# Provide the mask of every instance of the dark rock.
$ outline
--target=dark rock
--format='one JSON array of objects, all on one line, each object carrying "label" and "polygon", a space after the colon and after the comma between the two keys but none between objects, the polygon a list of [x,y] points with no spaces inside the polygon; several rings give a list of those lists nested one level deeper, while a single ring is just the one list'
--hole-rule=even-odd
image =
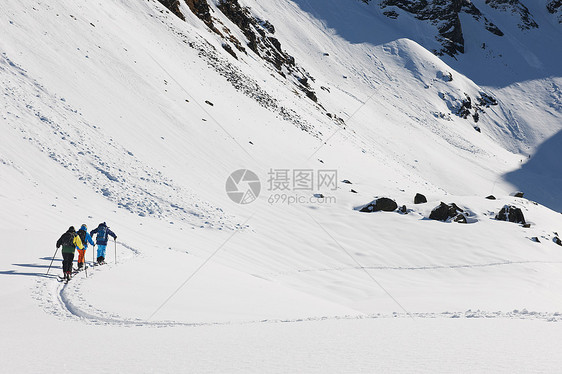
[{"label": "dark rock", "polygon": [[437,78],[442,80],[446,82],[450,82],[454,80],[453,79],[452,73],[448,72],[437,71]]},{"label": "dark rock", "polygon": [[531,239],[533,242],[540,243],[540,241],[538,237],[532,237]]},{"label": "dark rock", "polygon": [[477,96],[477,101],[480,106],[488,107],[498,105],[498,103],[496,99],[490,95],[487,94],[483,92],[479,92],[480,96],[478,98]]},{"label": "dark rock", "polygon": [[562,240],[558,237],[557,236],[553,238],[553,242],[561,246],[562,246]]},{"label": "dark rock", "polygon": [[454,222],[461,223],[467,224],[467,219],[465,215],[461,213],[462,214],[458,214],[454,219]]},{"label": "dark rock", "polygon": [[[417,20],[426,20],[438,29],[437,41],[441,44],[442,49],[438,51],[434,51],[435,54],[440,55],[446,54],[452,57],[459,53],[464,53],[464,38],[462,29],[461,18],[465,19],[467,14],[479,22],[483,22],[485,29],[494,34],[499,36],[503,35],[502,31],[485,17],[484,17],[480,11],[471,1],[463,0],[452,0],[448,1],[442,0],[383,0],[380,4],[381,8],[391,7],[395,7],[412,14]],[[393,10],[388,11],[384,10],[383,14],[390,18],[395,18],[399,15]],[[367,4],[371,0],[362,0]],[[508,1],[519,1],[517,0],[505,0]]]},{"label": "dark rock", "polygon": [[[296,64],[295,58],[283,50],[281,43],[278,39],[273,36],[275,29],[273,25],[268,21],[264,21],[252,15],[251,9],[240,4],[238,0],[220,0],[217,5],[218,9],[232,22],[238,27],[246,39],[248,48],[261,58],[275,67],[277,71],[281,76],[286,77],[287,73],[294,78],[293,82],[298,82],[297,86],[308,98],[314,102],[318,101],[317,97],[313,89],[308,82],[308,79],[314,80],[306,70]],[[228,39],[231,41],[236,38],[232,35]],[[220,32],[217,33],[222,36]]]},{"label": "dark rock", "polygon": [[185,21],[185,17],[180,10],[180,1],[178,0],[159,0],[159,2],[165,6],[167,8],[175,15],[179,18]]},{"label": "dark rock", "polygon": [[520,2],[520,0],[486,0],[485,3],[491,7],[497,9],[519,15],[521,21],[518,25],[518,27],[524,30],[528,30],[532,28],[539,28],[538,24],[534,21],[527,7]]},{"label": "dark rock", "polygon": [[211,9],[206,0],[184,0],[192,12],[194,14],[206,24],[209,28],[215,32],[219,33],[214,24],[211,14]]},{"label": "dark rock", "polygon": [[556,15],[559,23],[562,23],[562,0],[551,0],[546,6],[547,9],[549,13]]},{"label": "dark rock", "polygon": [[205,100],[205,103],[211,106],[213,106],[215,105],[211,102],[207,100]]},{"label": "dark rock", "polygon": [[388,198],[384,198],[379,198],[361,208],[360,211],[362,212],[366,212],[389,211],[395,211],[398,207],[397,203],[393,200]]},{"label": "dark rock", "polygon": [[491,195],[490,195],[485,198],[491,200],[496,200],[495,196]]},{"label": "dark rock", "polygon": [[341,182],[347,184],[352,184],[352,182],[348,181],[350,180],[345,179]]},{"label": "dark rock", "polygon": [[236,59],[238,59],[237,55],[236,54],[230,45],[223,43],[222,45],[223,49],[224,49],[232,56]]},{"label": "dark rock", "polygon": [[460,117],[464,119],[466,119],[471,113],[470,114],[470,109],[472,109],[472,102],[471,98],[467,95],[466,98],[461,101],[461,104],[459,108],[457,108],[455,114]]},{"label": "dark rock", "polygon": [[423,194],[417,193],[414,198],[414,204],[428,203],[426,198]]},{"label": "dark rock", "polygon": [[383,14],[387,17],[389,18],[394,19],[398,18],[399,14],[397,12],[390,10],[392,11],[384,11]]},{"label": "dark rock", "polygon": [[521,209],[514,206],[505,205],[496,216],[495,219],[498,220],[507,221],[517,223],[526,224],[525,218]]},{"label": "dark rock", "polygon": [[450,218],[456,217],[464,211],[455,204],[454,202],[449,205],[442,202],[441,201],[440,205],[433,209],[430,214],[429,219],[442,221],[446,221]]},{"label": "dark rock", "polygon": [[321,193],[317,193],[313,195],[315,198],[319,199],[323,199],[324,197],[325,196]]},{"label": "dark rock", "polygon": [[525,228],[530,228],[531,226],[531,224],[527,223],[525,224],[523,224],[522,227]]},{"label": "dark rock", "polygon": [[351,189],[350,192],[355,193],[356,193],[358,192],[353,189]]},{"label": "dark rock", "polygon": [[408,211],[406,205],[403,205],[403,206],[399,208],[399,211],[404,214],[408,214]]},{"label": "dark rock", "polygon": [[524,197],[524,193],[522,192],[516,192],[513,196],[518,198],[522,198]]}]

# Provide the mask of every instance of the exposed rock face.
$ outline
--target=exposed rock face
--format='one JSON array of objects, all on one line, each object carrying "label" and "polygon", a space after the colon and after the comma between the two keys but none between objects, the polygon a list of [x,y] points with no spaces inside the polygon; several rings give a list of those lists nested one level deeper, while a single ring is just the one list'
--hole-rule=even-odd
[{"label": "exposed rock face", "polygon": [[441,201],[440,205],[433,209],[430,214],[429,218],[433,220],[446,221],[451,218],[454,218],[456,222],[466,223],[466,217],[462,214],[463,210],[456,205],[454,202],[449,205],[442,202]]},{"label": "exposed rock face", "polygon": [[383,198],[379,198],[361,208],[359,212],[366,212],[368,213],[380,211],[395,211],[398,207],[397,203],[393,200],[389,198]]},{"label": "exposed rock face", "polygon": [[[365,4],[379,2],[384,15],[392,19],[398,19],[403,12],[409,13],[419,20],[427,21],[436,27],[438,32],[437,40],[441,43],[442,49],[433,51],[437,56],[446,54],[453,57],[459,53],[464,53],[465,43],[462,24],[462,19],[466,20],[467,15],[470,16],[490,32],[498,36],[504,36],[503,32],[483,14],[490,11],[489,7],[493,9],[511,13],[518,18],[518,27],[523,30],[528,30],[540,27],[529,10],[520,0],[485,0],[486,7],[477,8],[471,0],[362,0]],[[550,0],[546,6],[548,11],[553,14],[557,14],[559,22],[562,22],[562,0]]]},{"label": "exposed rock face", "polygon": [[[485,29],[494,34],[499,36],[503,36],[503,32],[495,25],[482,15],[479,9],[474,6],[471,1],[467,0],[381,0],[381,8],[394,7],[412,14],[419,20],[427,20],[433,25],[437,27],[439,34],[436,38],[444,48],[433,52],[439,55],[447,54],[453,56],[459,53],[464,53],[464,38],[460,16],[461,13],[470,15],[479,22],[483,22]],[[399,14],[394,10],[388,10],[383,13],[391,18],[397,18]],[[363,0],[364,2],[368,3],[372,0]]]},{"label": "exposed rock face", "polygon": [[317,96],[308,81],[313,78],[302,68],[296,65],[295,58],[282,49],[281,44],[278,39],[273,36],[275,32],[275,28],[270,22],[259,19],[253,16],[250,12],[249,8],[241,6],[237,0],[220,0],[218,7],[221,12],[241,30],[244,35],[248,40],[247,46],[260,57],[274,66],[280,75],[293,77],[294,82],[305,95],[314,102],[317,102]]},{"label": "exposed rock face", "polygon": [[417,193],[414,198],[414,204],[416,204],[427,203],[427,199],[423,194]]},{"label": "exposed rock face", "polygon": [[179,8],[180,4],[180,0],[158,0],[175,15],[181,19],[185,21],[185,17],[184,16],[181,12]]},{"label": "exposed rock face", "polygon": [[[314,80],[308,72],[296,63],[295,58],[282,49],[281,43],[273,35],[276,29],[270,22],[259,19],[253,16],[248,7],[242,7],[237,0],[220,0],[217,5],[219,10],[238,27],[247,40],[247,47],[263,59],[275,67],[276,71],[281,75],[289,79],[312,101],[317,102],[317,97],[309,82]],[[232,46],[242,53],[246,53],[246,49],[243,45],[222,22],[211,14],[212,10],[206,0],[158,0],[181,19],[185,20],[185,16],[180,12],[179,1],[184,1],[192,12],[208,26],[214,32],[224,40],[223,47],[233,57],[238,58]]]},{"label": "exposed rock face", "polygon": [[[199,18],[210,28],[215,31],[217,31],[214,25],[210,11],[210,8],[206,0],[184,0],[194,15],[195,15]],[[159,0],[162,4],[166,6],[163,0]]]},{"label": "exposed rock face", "polygon": [[499,9],[505,11],[509,11],[519,16],[521,20],[518,26],[522,29],[526,30],[539,27],[532,17],[527,7],[518,0],[486,0],[485,3],[491,7],[495,9]]},{"label": "exposed rock face", "polygon": [[[498,104],[497,100],[490,95],[483,92],[479,92],[479,95],[474,102],[471,97],[465,93],[465,98],[458,98],[448,93],[439,92],[439,96],[447,105],[451,113],[461,118],[466,119],[471,118],[476,124],[480,118],[480,113],[485,113],[485,109]],[[476,131],[480,131],[479,127]]]},{"label": "exposed rock face", "polygon": [[491,200],[496,200],[496,197],[494,195],[490,195],[485,198]]},{"label": "exposed rock face", "polygon": [[562,246],[562,240],[558,237],[557,236],[553,238],[553,242],[561,246]]},{"label": "exposed rock face", "polygon": [[549,13],[556,15],[559,23],[562,23],[562,0],[553,0],[549,2],[548,2],[546,6]]},{"label": "exposed rock face", "polygon": [[496,216],[495,219],[498,220],[507,221],[517,223],[525,224],[526,222],[523,213],[521,209],[514,206],[505,205]]}]

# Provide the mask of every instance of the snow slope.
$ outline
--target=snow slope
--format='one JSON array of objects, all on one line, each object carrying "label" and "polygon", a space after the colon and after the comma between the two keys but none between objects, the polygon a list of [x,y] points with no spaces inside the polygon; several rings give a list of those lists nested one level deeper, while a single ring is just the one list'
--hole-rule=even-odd
[{"label": "snow slope", "polygon": [[[473,122],[448,113],[466,94],[474,98],[483,91],[496,96],[501,91],[479,86],[410,39],[398,38],[383,25],[377,31],[389,40],[356,42],[298,2],[245,2],[260,18],[272,20],[281,43],[310,74],[322,108],[308,99],[250,51],[236,60],[221,49],[221,41],[193,16],[182,22],[156,2],[110,0],[103,3],[63,0],[53,4],[38,1],[18,2],[10,0],[0,3],[0,61],[2,138],[0,145],[1,308],[4,358],[1,366],[11,372],[53,372],[101,357],[102,364],[81,366],[85,372],[334,372],[409,371],[413,365],[419,372],[552,371],[561,364],[554,350],[559,324],[560,317],[562,248],[554,243],[555,232],[562,232],[561,214],[531,201],[509,196],[521,182],[501,177],[517,169],[528,155],[517,153],[526,147],[531,150],[559,129],[560,108],[543,113],[548,100],[527,104],[541,124],[534,127],[524,111],[509,107],[527,87],[543,87],[554,80],[504,88],[513,99],[485,109],[475,131]],[[117,246],[108,246],[108,265],[80,273],[66,286],[54,280],[60,269],[60,254],[46,276],[56,240],[71,225],[88,224],[90,230],[104,220],[118,235]],[[270,169],[337,170],[337,180],[349,179],[352,185],[339,182],[337,190],[289,191],[286,197],[303,197],[304,204],[279,203],[283,191],[268,190]],[[256,172],[263,187],[258,200],[245,206],[231,202],[224,190],[229,173],[243,167]],[[468,225],[438,222],[425,218],[440,201],[456,203],[470,213]],[[364,214],[354,210],[377,196],[389,196],[410,209],[407,215],[391,212]],[[521,206],[531,228],[492,219],[505,203]],[[75,359],[61,365],[59,343],[73,335],[67,351]],[[534,157],[555,160],[558,147],[546,144]],[[552,207],[560,210],[555,187],[543,182]],[[523,166],[551,181],[553,176],[532,161]],[[426,194],[429,203],[414,206],[412,200],[417,191]],[[509,125],[514,115],[523,120],[520,135]],[[336,124],[325,112],[344,118],[346,124]],[[309,200],[314,192],[336,200]],[[215,16],[235,30],[212,4]],[[449,82],[441,78],[450,72],[454,79]],[[492,192],[499,200],[483,199]]]}]

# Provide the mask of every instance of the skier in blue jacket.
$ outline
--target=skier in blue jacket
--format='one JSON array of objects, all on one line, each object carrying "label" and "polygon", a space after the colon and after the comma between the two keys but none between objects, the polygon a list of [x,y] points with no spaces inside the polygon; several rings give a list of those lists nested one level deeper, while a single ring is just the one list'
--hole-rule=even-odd
[{"label": "skier in blue jacket", "polygon": [[99,224],[97,228],[91,231],[90,234],[93,237],[96,233],[96,243],[98,247],[97,252],[97,260],[98,264],[104,263],[105,259],[105,253],[108,240],[108,236],[112,236],[115,241],[117,237],[115,233],[109,229],[105,222]]}]

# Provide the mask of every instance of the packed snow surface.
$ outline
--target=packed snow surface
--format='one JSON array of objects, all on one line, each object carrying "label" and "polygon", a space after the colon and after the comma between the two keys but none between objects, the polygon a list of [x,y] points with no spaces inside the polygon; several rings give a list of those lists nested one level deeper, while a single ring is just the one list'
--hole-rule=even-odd
[{"label": "packed snow surface", "polygon": [[[554,242],[562,233],[561,173],[562,75],[558,65],[545,64],[519,81],[516,73],[495,76],[498,65],[491,64],[489,80],[474,66],[482,57],[469,51],[461,62],[441,60],[422,46],[423,41],[400,32],[407,24],[388,23],[377,9],[357,1],[291,1],[243,1],[255,17],[273,22],[280,43],[309,74],[319,103],[315,103],[250,50],[235,59],[221,47],[222,40],[182,5],[188,16],[183,22],[155,1],[3,1],[0,5],[0,294],[2,371],[9,372],[256,372],[348,373],[369,372],[556,372],[562,363],[557,347],[562,328],[562,247]],[[94,228],[105,221],[119,238],[107,246],[107,265],[90,267],[65,284],[57,281],[62,261],[54,243],[69,226]],[[249,204],[237,204],[226,193],[228,176],[240,169],[252,170],[260,179],[259,197]],[[430,213],[441,202],[457,204],[465,213],[468,224],[428,220]],[[497,99],[497,105],[482,106],[478,122],[453,114],[468,95],[474,101],[487,95]],[[407,211],[363,213],[357,209],[379,197],[390,197]],[[529,226],[494,219],[505,204],[520,207]],[[534,36],[528,34],[517,51],[509,42],[501,47],[532,57]],[[211,1],[212,14],[243,41],[244,37]],[[303,173],[314,177],[309,189],[295,180]],[[415,193],[423,193],[429,202],[413,205]],[[244,180],[238,186],[250,190],[254,183]],[[91,266],[94,255],[90,247],[85,257]],[[525,192],[525,198],[512,196],[519,189]]]}]

